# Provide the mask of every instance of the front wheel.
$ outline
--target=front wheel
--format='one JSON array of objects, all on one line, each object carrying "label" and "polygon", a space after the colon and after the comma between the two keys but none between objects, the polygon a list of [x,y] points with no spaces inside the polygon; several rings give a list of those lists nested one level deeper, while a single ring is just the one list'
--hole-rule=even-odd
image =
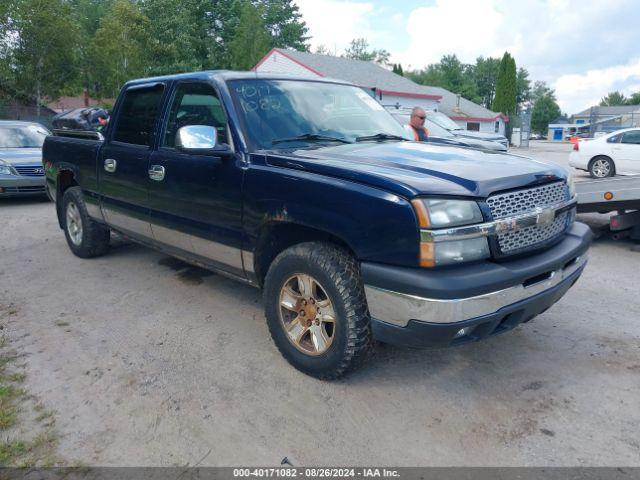
[{"label": "front wheel", "polygon": [[603,178],[610,177],[615,175],[615,167],[613,161],[607,157],[601,156],[593,159],[589,167],[589,171],[590,175],[594,178]]},{"label": "front wheel", "polygon": [[102,255],[107,252],[109,247],[110,233],[109,229],[95,221],[89,217],[80,187],[71,187],[65,191],[62,199],[63,223],[66,240],[70,248],[75,255],[82,258],[89,258]]},{"label": "front wheel", "polygon": [[287,361],[300,371],[320,379],[336,379],[356,368],[367,358],[372,346],[372,338],[369,313],[357,262],[346,250],[328,243],[310,242],[293,246],[279,254],[270,267],[265,280],[264,293],[266,319],[274,342]]}]

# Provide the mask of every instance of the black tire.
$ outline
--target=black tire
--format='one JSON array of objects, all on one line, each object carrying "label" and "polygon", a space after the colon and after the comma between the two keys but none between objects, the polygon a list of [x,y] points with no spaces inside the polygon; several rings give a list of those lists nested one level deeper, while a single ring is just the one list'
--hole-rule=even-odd
[{"label": "black tire", "polygon": [[[373,346],[370,319],[358,263],[346,250],[332,244],[321,242],[309,242],[292,246],[279,254],[269,268],[264,285],[264,295],[265,313],[269,329],[276,346],[287,361],[297,369],[308,375],[325,380],[337,379],[360,366],[369,356]],[[297,274],[309,275],[321,286],[332,305],[335,315],[335,322],[332,327],[332,340],[325,353],[313,355],[303,352],[293,344],[285,330],[280,303],[280,293],[288,281]]]},{"label": "black tire", "polygon": [[[109,250],[110,230],[106,227],[96,222],[88,215],[82,192],[80,187],[76,186],[67,189],[64,193],[62,200],[62,221],[66,239],[70,249],[77,256],[81,258],[90,258],[103,255]],[[68,211],[74,207],[77,209],[76,221],[81,227],[80,234],[75,236],[71,231],[74,220],[69,224]]]},{"label": "black tire", "polygon": [[[590,161],[588,170],[592,178],[604,178],[611,177],[615,175],[615,165],[612,159],[608,157],[604,156],[597,156]],[[606,174],[601,173],[606,170]]]}]

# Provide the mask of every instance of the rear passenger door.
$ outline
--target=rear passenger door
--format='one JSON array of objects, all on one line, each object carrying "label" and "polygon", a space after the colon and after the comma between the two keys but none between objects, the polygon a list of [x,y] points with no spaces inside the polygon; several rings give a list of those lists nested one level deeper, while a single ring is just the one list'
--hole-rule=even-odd
[{"label": "rear passenger door", "polygon": [[148,168],[149,159],[155,138],[165,87],[163,83],[155,83],[131,86],[127,89],[115,115],[115,123],[110,126],[106,142],[101,151],[98,167],[99,184],[102,211],[107,223],[130,235],[147,238],[152,238],[149,220],[148,187],[150,182]]},{"label": "rear passenger door", "polygon": [[244,277],[241,253],[243,237],[241,220],[242,206],[241,195],[243,172],[242,158],[237,154],[221,156],[188,152],[176,148],[176,132],[182,127],[190,125],[214,126],[217,130],[219,143],[231,143],[226,115],[219,96],[211,84],[203,82],[187,81],[176,83],[165,118],[158,149],[151,155],[149,168],[163,173],[149,187],[152,231],[156,241],[179,250],[188,251],[203,262]]}]

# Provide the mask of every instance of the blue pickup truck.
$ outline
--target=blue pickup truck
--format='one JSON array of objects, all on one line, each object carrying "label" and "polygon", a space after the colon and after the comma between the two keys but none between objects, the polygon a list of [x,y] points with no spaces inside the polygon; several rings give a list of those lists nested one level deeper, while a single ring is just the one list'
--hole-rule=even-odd
[{"label": "blue pickup truck", "polygon": [[339,378],[366,360],[375,340],[412,347],[460,345],[505,332],[547,310],[575,283],[585,267],[591,235],[586,225],[575,222],[576,202],[573,183],[562,168],[514,155],[418,143],[403,138],[404,131],[385,109],[362,89],[344,82],[242,72],[213,71],[128,81],[118,97],[109,126],[99,139],[58,134],[47,138],[42,152],[48,190],[56,202],[58,220],[72,253],[85,259],[107,253],[112,231],[171,255],[263,289],[266,320],[276,346],[293,366],[310,375],[325,379]]}]

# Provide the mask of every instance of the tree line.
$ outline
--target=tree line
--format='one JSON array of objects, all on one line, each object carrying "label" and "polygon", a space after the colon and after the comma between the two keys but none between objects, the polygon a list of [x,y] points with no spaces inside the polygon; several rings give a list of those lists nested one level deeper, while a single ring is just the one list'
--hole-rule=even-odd
[{"label": "tree line", "polygon": [[600,106],[613,106],[636,105],[640,105],[640,91],[632,94],[630,97],[627,97],[622,93],[618,91],[610,92],[605,96],[601,99]]},{"label": "tree line", "polygon": [[293,0],[15,0],[0,3],[0,96],[33,100],[39,104],[46,98],[53,99],[63,95],[75,95],[85,89],[96,99],[114,98],[123,83],[132,78],[200,70],[217,69],[249,70],[273,47],[308,50],[308,30]]}]

